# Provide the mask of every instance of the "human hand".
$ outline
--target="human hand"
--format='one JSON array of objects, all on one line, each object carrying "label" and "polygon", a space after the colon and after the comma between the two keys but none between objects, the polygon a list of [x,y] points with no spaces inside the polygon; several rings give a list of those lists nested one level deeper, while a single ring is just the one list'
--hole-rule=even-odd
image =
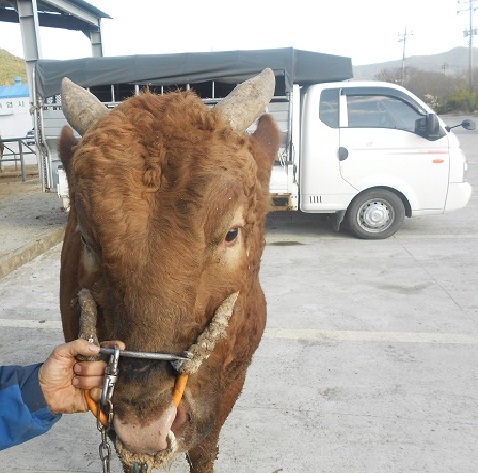
[{"label": "human hand", "polygon": [[[84,412],[88,410],[83,391],[93,389],[92,398],[99,398],[101,394],[101,388],[106,365],[105,361],[80,361],[76,360],[76,355],[93,356],[99,354],[99,347],[83,339],[80,339],[57,346],[39,370],[39,383],[44,395],[47,404],[54,414]],[[107,345],[119,344],[120,349],[124,349],[124,344],[120,342],[108,342]]]}]

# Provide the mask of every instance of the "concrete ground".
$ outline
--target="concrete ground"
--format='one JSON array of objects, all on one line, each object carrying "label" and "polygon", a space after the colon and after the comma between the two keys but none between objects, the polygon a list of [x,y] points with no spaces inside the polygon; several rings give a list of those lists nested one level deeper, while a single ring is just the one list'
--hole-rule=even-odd
[{"label": "concrete ground", "polygon": [[67,215],[60,210],[61,201],[55,193],[43,193],[38,178],[30,178],[24,183],[18,178],[3,177],[0,173],[0,279],[24,263],[31,260],[62,240],[63,233]]},{"label": "concrete ground", "polygon": [[[260,277],[268,300],[268,327],[251,366],[244,391],[223,429],[216,472],[221,473],[311,473],[382,473],[387,472],[476,473],[478,462],[478,199],[475,193],[467,208],[445,215],[407,220],[395,237],[382,241],[360,241],[344,233],[333,233],[330,223],[317,217],[294,214],[273,214],[269,220],[267,244]],[[61,339],[58,304],[58,276],[61,245],[52,241],[40,256],[8,273],[0,281],[0,359],[2,364],[29,363],[43,360]],[[102,471],[98,455],[99,436],[91,414],[66,416],[47,434],[15,448],[0,452],[0,471],[89,473]],[[61,231],[65,220],[58,197],[35,192],[33,183],[26,183],[27,195],[0,197],[0,242],[6,247],[17,238],[17,247],[7,251],[15,255],[22,249]],[[478,188],[478,133],[459,135],[467,149],[470,162],[469,180]],[[186,473],[188,469],[182,457],[167,471]],[[114,454],[111,471],[121,472]],[[26,237],[11,236],[24,228],[28,229]],[[34,212],[23,209],[32,204]]]}]

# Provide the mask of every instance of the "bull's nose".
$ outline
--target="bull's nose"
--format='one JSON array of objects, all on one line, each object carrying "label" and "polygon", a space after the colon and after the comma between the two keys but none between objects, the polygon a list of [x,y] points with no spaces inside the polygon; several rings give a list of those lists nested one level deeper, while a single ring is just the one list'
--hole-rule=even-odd
[{"label": "bull's nose", "polygon": [[146,421],[140,420],[134,415],[123,418],[118,416],[114,417],[113,425],[118,437],[122,442],[125,449],[132,453],[154,455],[168,448],[167,440],[167,436],[176,417],[177,410],[172,402],[161,414],[159,418],[151,419]]}]

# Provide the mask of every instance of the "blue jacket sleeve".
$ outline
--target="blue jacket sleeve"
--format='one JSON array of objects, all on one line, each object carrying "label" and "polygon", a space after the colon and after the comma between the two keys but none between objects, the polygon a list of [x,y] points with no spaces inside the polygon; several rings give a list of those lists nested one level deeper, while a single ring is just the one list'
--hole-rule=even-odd
[{"label": "blue jacket sleeve", "polygon": [[46,432],[60,419],[62,415],[54,415],[47,405],[38,381],[38,371],[41,364],[27,366],[8,366],[0,367],[0,450],[19,444]]}]

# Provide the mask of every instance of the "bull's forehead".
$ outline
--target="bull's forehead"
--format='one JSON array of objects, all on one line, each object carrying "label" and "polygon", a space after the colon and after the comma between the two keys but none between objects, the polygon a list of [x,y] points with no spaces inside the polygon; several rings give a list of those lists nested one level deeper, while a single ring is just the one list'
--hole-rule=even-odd
[{"label": "bull's forehead", "polygon": [[147,109],[130,106],[134,100],[119,107],[103,118],[94,129],[87,133],[75,152],[74,163],[76,202],[80,225],[89,238],[102,249],[107,248],[116,256],[125,245],[128,250],[143,254],[152,245],[173,247],[195,243],[196,248],[204,247],[211,241],[221,241],[231,225],[243,226],[243,221],[251,220],[249,215],[255,200],[254,196],[257,177],[257,167],[251,152],[249,138],[232,131],[222,118],[189,97],[177,97],[173,100],[149,96],[156,106]]},{"label": "bull's forehead", "polygon": [[253,200],[245,194],[252,192],[250,182],[246,186],[237,173],[222,172],[202,184],[203,188],[185,185],[172,187],[165,186],[152,193],[149,188],[142,192],[129,186],[122,188],[114,179],[106,177],[100,191],[92,187],[89,179],[79,179],[76,206],[79,223],[78,228],[88,248],[101,255],[102,260],[111,264],[111,271],[122,274],[122,265],[127,264],[130,269],[151,264],[151,260],[162,261],[164,269],[170,271],[169,264],[172,260],[170,255],[176,255],[173,265],[180,262],[184,267],[189,266],[191,271],[201,271],[200,261],[217,251],[223,263],[238,264],[242,254],[239,250],[232,251],[224,242],[229,231],[236,228],[241,229],[240,242],[246,241],[244,226],[254,219],[251,217]]}]

